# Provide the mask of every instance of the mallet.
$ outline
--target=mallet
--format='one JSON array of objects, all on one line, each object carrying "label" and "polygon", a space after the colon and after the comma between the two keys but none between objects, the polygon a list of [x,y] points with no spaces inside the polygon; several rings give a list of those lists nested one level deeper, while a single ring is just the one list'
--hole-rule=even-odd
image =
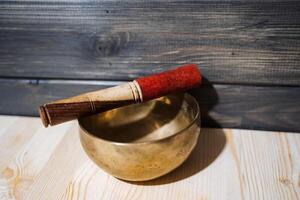
[{"label": "mallet", "polygon": [[133,81],[121,85],[87,93],[53,102],[42,105],[39,109],[40,116],[45,127],[49,125],[53,126],[67,121],[97,113],[127,105],[146,101],[160,97],[168,94],[187,90],[199,86],[201,83],[202,78],[200,72],[195,64],[188,64],[168,71],[144,77],[139,78]]}]

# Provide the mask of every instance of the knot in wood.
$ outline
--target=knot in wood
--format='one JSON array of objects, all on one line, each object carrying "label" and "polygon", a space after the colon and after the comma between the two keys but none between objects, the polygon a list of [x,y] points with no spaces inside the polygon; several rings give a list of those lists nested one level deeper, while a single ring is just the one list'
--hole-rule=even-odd
[{"label": "knot in wood", "polygon": [[123,48],[127,45],[130,39],[129,34],[128,32],[119,32],[115,33],[112,33],[100,35],[96,37],[96,49],[98,53],[102,56],[114,56],[118,55]]}]

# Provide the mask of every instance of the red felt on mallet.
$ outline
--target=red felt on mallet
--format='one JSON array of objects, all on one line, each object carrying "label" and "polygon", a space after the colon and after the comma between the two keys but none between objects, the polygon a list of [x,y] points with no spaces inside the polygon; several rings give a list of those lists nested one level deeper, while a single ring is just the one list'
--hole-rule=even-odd
[{"label": "red felt on mallet", "polygon": [[188,64],[174,69],[157,74],[152,75],[136,79],[136,81],[141,89],[143,100],[149,100],[172,93],[176,92],[183,91],[196,87],[200,85],[202,80],[201,74],[196,65],[194,64]]},{"label": "red felt on mallet", "polygon": [[70,120],[104,111],[131,104],[147,101],[153,99],[172,93],[184,91],[201,85],[202,77],[199,70],[195,64],[188,64],[161,73],[139,78],[133,81],[117,86],[83,94],[65,99],[60,100],[42,105],[39,109],[40,116],[45,127],[62,123]]}]

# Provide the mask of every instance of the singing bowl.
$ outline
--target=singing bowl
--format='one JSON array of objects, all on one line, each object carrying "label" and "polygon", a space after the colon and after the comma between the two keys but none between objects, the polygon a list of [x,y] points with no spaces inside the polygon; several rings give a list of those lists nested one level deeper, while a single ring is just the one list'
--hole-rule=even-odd
[{"label": "singing bowl", "polygon": [[197,101],[190,95],[186,93],[184,94],[169,95],[151,101],[119,108],[102,113],[86,117],[79,119],[80,134],[80,138],[83,148],[89,157],[101,168],[108,173],[120,179],[131,181],[144,181],[153,179],[162,176],[175,169],[185,161],[195,146],[200,132],[200,111]]}]

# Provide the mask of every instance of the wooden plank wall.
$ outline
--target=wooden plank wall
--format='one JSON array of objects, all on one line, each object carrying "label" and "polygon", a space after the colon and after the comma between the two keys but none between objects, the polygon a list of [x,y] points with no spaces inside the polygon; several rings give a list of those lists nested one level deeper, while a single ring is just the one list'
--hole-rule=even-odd
[{"label": "wooden plank wall", "polygon": [[197,63],[206,78],[205,86],[192,92],[198,99],[203,111],[203,126],[232,127],[271,130],[300,131],[300,11],[300,2],[279,0],[247,1],[220,0],[214,1],[180,1],[166,0],[146,1],[126,0],[122,1],[104,0],[44,0],[16,0],[14,1],[0,1],[0,90],[1,94],[0,107],[0,114],[37,115],[36,108],[41,103],[95,89],[117,84],[140,76],[162,71],[186,63]]}]

